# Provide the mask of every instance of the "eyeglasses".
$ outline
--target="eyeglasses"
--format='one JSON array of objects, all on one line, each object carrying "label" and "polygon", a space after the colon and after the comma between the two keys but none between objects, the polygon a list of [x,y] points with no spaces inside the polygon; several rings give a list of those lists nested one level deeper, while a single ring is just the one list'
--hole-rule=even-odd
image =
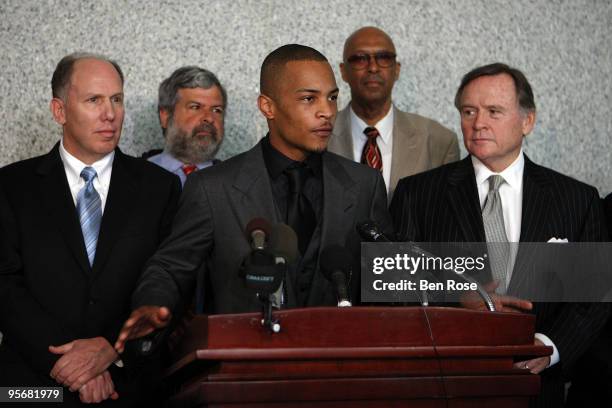
[{"label": "eyeglasses", "polygon": [[348,57],[347,61],[353,69],[360,70],[367,68],[372,57],[375,60],[377,65],[381,68],[386,68],[391,66],[395,63],[396,59],[396,54],[389,52],[377,52],[379,53],[370,54],[362,53],[353,55]]}]

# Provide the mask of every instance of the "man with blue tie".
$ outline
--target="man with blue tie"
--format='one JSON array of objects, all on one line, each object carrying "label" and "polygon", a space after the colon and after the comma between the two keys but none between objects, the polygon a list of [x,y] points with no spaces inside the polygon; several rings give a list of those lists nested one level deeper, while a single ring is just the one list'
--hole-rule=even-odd
[{"label": "man with blue tie", "polygon": [[195,66],[186,66],[177,69],[159,85],[158,111],[160,122],[165,139],[165,146],[163,151],[147,159],[152,162],[177,175],[184,185],[186,177],[194,171],[208,167],[218,162],[214,158],[222,143],[224,132],[224,119],[227,102],[226,91],[213,73],[205,69]]},{"label": "man with blue tie", "polygon": [[146,386],[143,373],[152,373],[150,362],[128,352],[119,359],[112,346],[119,328],[129,312],[129,299],[145,261],[169,232],[180,190],[178,178],[149,163],[124,155],[117,147],[121,133],[124,115],[123,75],[118,65],[104,56],[76,52],[65,57],[58,64],[52,78],[53,98],[50,105],[54,120],[63,127],[63,137],[50,152],[42,156],[15,163],[0,169],[0,322],[4,338],[0,350],[0,386],[64,386],[64,406],[74,406],[109,399],[110,406],[133,406],[140,401]]}]

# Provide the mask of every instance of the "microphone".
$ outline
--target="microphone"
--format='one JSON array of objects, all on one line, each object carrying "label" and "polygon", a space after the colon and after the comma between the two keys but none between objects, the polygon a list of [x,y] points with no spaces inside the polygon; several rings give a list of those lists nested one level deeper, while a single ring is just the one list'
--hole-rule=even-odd
[{"label": "microphone", "polygon": [[350,266],[352,262],[352,257],[349,251],[340,245],[333,245],[326,248],[321,252],[320,261],[321,270],[326,278],[333,284],[338,300],[338,307],[348,307],[352,306],[348,294],[347,281],[350,276]]},{"label": "microphone", "polygon": [[370,220],[366,220],[357,224],[356,229],[361,238],[368,242],[392,242],[389,238],[385,236],[376,223]]},{"label": "microphone", "polygon": [[288,225],[284,223],[278,223],[273,226],[270,236],[269,245],[268,247],[270,252],[275,256],[276,263],[289,264],[295,261],[298,255],[298,239],[294,230]]},{"label": "microphone", "polygon": [[240,270],[240,276],[244,278],[246,287],[252,289],[261,295],[268,295],[274,292],[278,289],[284,274],[284,266],[276,264],[274,256],[269,251],[256,249],[246,256]]},{"label": "microphone", "polygon": [[[268,251],[274,256],[275,264],[284,267],[286,272],[286,265],[294,262],[298,255],[298,239],[294,230],[286,224],[282,223],[278,223],[273,226],[269,242]],[[269,296],[273,307],[280,309],[282,305],[287,303],[287,297],[283,275],[278,289]]]},{"label": "microphone", "polygon": [[265,248],[267,239],[270,235],[271,228],[269,222],[263,218],[257,217],[250,220],[247,225],[245,230],[247,238],[251,244],[252,250],[261,250]]},{"label": "microphone", "polygon": [[277,266],[274,255],[266,249],[266,244],[270,235],[271,229],[270,223],[265,219],[257,217],[250,220],[247,225],[245,230],[245,234],[250,243],[252,250],[245,258],[240,270],[240,276],[244,278],[246,287],[254,290],[258,293],[266,296],[276,291],[281,283],[284,268]]}]

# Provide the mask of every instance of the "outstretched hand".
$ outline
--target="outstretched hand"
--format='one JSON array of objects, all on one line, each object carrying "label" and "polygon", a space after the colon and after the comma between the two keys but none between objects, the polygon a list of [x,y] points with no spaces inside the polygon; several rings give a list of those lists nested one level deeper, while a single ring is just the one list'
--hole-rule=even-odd
[{"label": "outstretched hand", "polygon": [[124,324],[120,332],[114,347],[118,353],[122,353],[125,348],[126,341],[143,337],[151,333],[155,330],[163,328],[167,326],[171,319],[171,313],[169,309],[165,307],[155,306],[142,306],[134,310],[128,319]]}]

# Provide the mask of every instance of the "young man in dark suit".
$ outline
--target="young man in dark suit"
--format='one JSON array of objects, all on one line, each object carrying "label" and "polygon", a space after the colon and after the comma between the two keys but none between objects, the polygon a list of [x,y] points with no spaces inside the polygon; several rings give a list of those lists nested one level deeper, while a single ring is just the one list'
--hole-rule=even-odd
[{"label": "young man in dark suit", "polygon": [[[357,257],[359,253],[359,240],[354,229],[357,223],[368,219],[375,220],[386,233],[392,228],[387,210],[384,182],[379,172],[326,151],[337,111],[336,102],[338,91],[333,72],[326,58],[319,52],[309,47],[292,44],[280,47],[268,55],[262,64],[259,108],[268,122],[269,132],[254,148],[205,171],[195,173],[187,180],[171,236],[149,262],[134,297],[135,310],[123,329],[116,348],[121,350],[124,340],[141,336],[165,325],[178,302],[191,294],[195,269],[205,259],[210,258],[213,268],[208,272],[213,306],[210,313],[233,313],[261,310],[260,301],[246,288],[238,273],[242,262],[251,249],[244,231],[248,222],[255,217],[263,217],[273,223],[286,222],[296,230],[300,255],[290,267],[285,280],[287,293],[286,307],[336,305],[337,301],[331,283],[325,279],[319,267],[319,252],[330,245],[345,245]],[[301,179],[303,188],[294,191],[301,203],[296,223],[293,217],[289,197],[295,173]],[[359,289],[359,274],[355,271],[351,284],[354,302]]]},{"label": "young man in dark suit", "polygon": [[51,111],[55,120],[63,129],[63,137],[48,154],[9,165],[0,170],[0,325],[4,336],[0,351],[0,386],[65,386],[64,407],[115,399],[110,405],[131,406],[141,401],[142,382],[141,361],[128,353],[120,358],[112,347],[122,323],[129,314],[129,300],[145,262],[169,232],[180,192],[179,180],[153,164],[124,155],[117,147],[124,117],[123,74],[116,63],[102,56],[79,53],[66,56],[59,63],[53,75]]},{"label": "young man in dark suit", "polygon": [[[455,103],[460,113],[464,144],[470,155],[462,161],[401,180],[391,205],[391,212],[399,239],[426,242],[547,242],[553,239],[572,242],[605,241],[605,230],[597,190],[592,187],[534,163],[522,153],[523,138],[533,130],[536,112],[532,89],[524,75],[519,70],[497,63],[477,68],[465,75],[457,92]],[[515,259],[507,253],[497,263],[491,258],[492,272],[499,285],[494,296],[502,310],[522,309],[536,314],[536,335],[533,343],[553,346],[553,355],[516,363],[516,367],[542,374],[542,393],[533,406],[563,406],[564,377],[605,323],[608,309],[604,304],[534,303],[508,296],[513,290],[521,274],[521,267],[513,268]]]}]

